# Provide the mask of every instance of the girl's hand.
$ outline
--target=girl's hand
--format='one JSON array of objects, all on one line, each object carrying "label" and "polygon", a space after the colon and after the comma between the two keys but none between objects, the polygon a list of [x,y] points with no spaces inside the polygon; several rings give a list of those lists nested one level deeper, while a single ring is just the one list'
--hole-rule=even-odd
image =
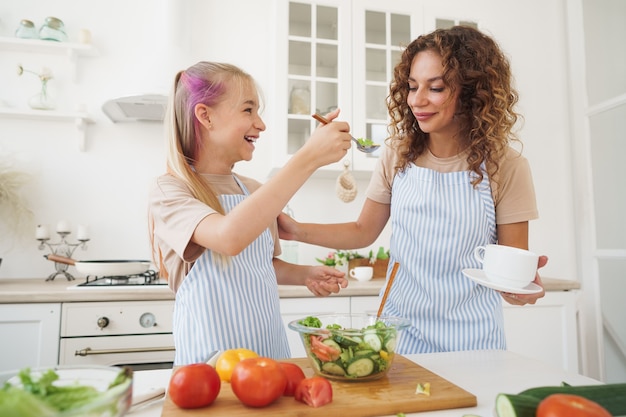
[{"label": "girl's hand", "polygon": [[329,124],[320,124],[313,132],[302,148],[296,154],[304,153],[307,157],[312,158],[319,167],[341,160],[351,148],[351,142],[350,127],[348,123],[344,121],[333,122],[339,114],[339,108],[325,115],[328,121],[329,119]]},{"label": "girl's hand", "polygon": [[[535,304],[538,299],[545,296],[545,290],[542,283],[538,271],[533,282],[541,287],[543,291],[533,294],[515,294],[513,293],[501,292],[502,297],[510,304],[515,305]],[[539,257],[538,264],[538,269],[539,269],[546,265],[548,261],[548,257],[543,255]]]},{"label": "girl's hand", "polygon": [[296,240],[298,229],[298,222],[282,211],[277,218],[278,230],[280,239],[287,240]]},{"label": "girl's hand", "polygon": [[339,293],[342,288],[346,288],[348,285],[348,281],[345,277],[345,273],[334,268],[326,266],[311,266],[308,275],[305,279],[305,284],[307,287],[314,295],[322,297],[327,296],[333,293]]}]

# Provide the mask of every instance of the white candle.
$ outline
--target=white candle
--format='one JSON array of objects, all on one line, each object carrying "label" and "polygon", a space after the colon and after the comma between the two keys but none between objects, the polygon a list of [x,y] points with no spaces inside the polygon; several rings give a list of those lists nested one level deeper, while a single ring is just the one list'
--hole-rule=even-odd
[{"label": "white candle", "polygon": [[56,231],[59,233],[71,233],[70,228],[70,226],[68,222],[64,220],[62,220],[57,223]]},{"label": "white candle", "polygon": [[49,231],[47,226],[45,225],[38,225],[36,229],[36,239],[40,240],[49,239],[50,237]]},{"label": "white candle", "polygon": [[89,236],[87,226],[83,225],[78,225],[77,232],[77,240],[89,240]]}]

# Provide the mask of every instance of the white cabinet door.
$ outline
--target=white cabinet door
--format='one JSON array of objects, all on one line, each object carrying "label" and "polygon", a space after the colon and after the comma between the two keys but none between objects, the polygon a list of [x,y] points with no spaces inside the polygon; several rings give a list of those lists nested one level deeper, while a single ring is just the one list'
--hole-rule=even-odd
[{"label": "white cabinet door", "polygon": [[351,313],[355,314],[372,313],[377,314],[380,304],[380,298],[377,296],[352,296],[351,299]]},{"label": "white cabinet door", "polygon": [[504,314],[507,344],[508,350],[555,365],[572,372],[578,372],[578,307],[579,291],[559,291],[549,292],[534,305],[514,306],[504,303]]},{"label": "white cabinet door", "polygon": [[339,313],[345,314],[350,313],[350,297],[332,297],[318,298],[309,297],[307,298],[284,298],[280,300],[281,312],[283,320],[287,329],[287,335],[291,352],[291,356],[295,358],[300,357],[307,357],[299,333],[288,328],[289,322],[311,315]]},{"label": "white cabinet door", "polygon": [[59,338],[61,303],[56,304],[8,304],[0,305],[0,340],[2,340],[2,353],[0,357],[0,381],[12,371],[28,367],[32,368],[54,366],[58,364]]}]

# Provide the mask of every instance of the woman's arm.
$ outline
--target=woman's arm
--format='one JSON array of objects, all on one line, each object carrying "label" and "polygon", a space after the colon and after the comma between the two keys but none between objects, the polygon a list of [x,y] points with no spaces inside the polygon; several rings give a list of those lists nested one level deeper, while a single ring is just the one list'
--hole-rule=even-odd
[{"label": "woman's arm", "polygon": [[383,230],[390,216],[390,205],[376,202],[370,199],[366,199],[359,216],[355,222],[328,224],[306,223],[299,223],[283,213],[278,217],[278,222],[280,238],[286,240],[294,240],[328,248],[343,249],[357,249],[366,247],[373,243]]},{"label": "woman's arm", "polygon": [[[528,250],[528,222],[520,222],[518,223],[506,224],[497,226],[498,244],[502,245],[511,246],[523,249]],[[524,295],[511,293],[501,293],[504,299],[509,303],[515,305],[535,304],[538,299],[545,296],[545,291],[538,272],[537,271],[534,282],[542,288],[542,292]],[[549,259],[545,256],[539,256],[538,269],[544,266]]]}]

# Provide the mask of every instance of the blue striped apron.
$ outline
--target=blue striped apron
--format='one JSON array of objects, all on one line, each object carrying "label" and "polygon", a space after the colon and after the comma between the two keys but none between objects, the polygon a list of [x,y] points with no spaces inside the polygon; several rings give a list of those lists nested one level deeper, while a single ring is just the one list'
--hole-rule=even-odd
[{"label": "blue striped apron", "polygon": [[391,205],[392,230],[388,276],[394,263],[399,261],[399,267],[382,314],[409,318],[412,324],[400,337],[397,351],[402,354],[484,349],[506,349],[501,298],[498,292],[476,284],[461,273],[463,268],[481,268],[471,253],[476,246],[496,242],[495,209],[488,178],[484,177],[478,188],[474,190],[468,171],[443,173],[411,164],[404,172],[399,172],[393,181]]},{"label": "blue striped apron", "polygon": [[[214,258],[212,251],[206,250],[195,263],[177,291],[173,319],[173,331],[176,350],[174,365],[181,365],[206,361],[210,352],[235,348],[251,349],[260,355],[277,359],[291,357],[285,329],[280,313],[277,280],[272,262],[274,251],[274,241],[268,228],[261,235],[237,256],[231,257],[225,264],[218,258]],[[245,195],[221,195],[220,200],[227,213],[249,195],[247,188],[235,177]]]}]

